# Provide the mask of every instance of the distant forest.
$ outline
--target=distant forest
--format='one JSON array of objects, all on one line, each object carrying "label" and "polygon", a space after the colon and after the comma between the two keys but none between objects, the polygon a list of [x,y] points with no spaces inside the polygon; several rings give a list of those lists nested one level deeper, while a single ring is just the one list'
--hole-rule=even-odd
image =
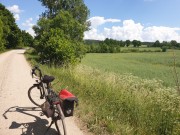
[{"label": "distant forest", "polygon": [[168,41],[170,42],[165,41],[161,42],[158,40],[154,42],[142,42],[138,40],[134,40],[132,41],[128,40],[124,41],[120,40],[116,40],[107,38],[106,39],[102,41],[100,40],[84,40],[86,47],[88,53],[120,53],[122,47],[131,48],[137,48],[142,47],[146,48],[155,47],[161,48],[164,53],[167,49],[175,48],[173,49],[179,49],[180,47],[180,43],[174,40]]}]

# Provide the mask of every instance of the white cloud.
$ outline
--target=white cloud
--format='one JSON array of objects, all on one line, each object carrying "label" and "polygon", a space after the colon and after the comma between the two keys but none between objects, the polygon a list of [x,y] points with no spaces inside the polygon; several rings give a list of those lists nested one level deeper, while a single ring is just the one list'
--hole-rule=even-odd
[{"label": "white cloud", "polygon": [[135,24],[133,20],[125,20],[124,22],[123,20],[123,25],[122,27],[118,26],[114,26],[111,28],[104,28],[104,31],[103,32],[105,36],[106,37],[114,39],[127,40],[127,39],[132,40],[136,39],[138,40],[142,40],[141,35],[143,27],[140,23]]},{"label": "white cloud", "polygon": [[144,29],[143,34],[142,36],[145,41],[153,41],[158,40],[162,42],[163,41],[167,41],[176,40],[176,41],[180,42],[180,33],[179,35],[177,31],[180,31],[180,28],[174,28],[159,26],[161,27],[153,26],[152,27],[148,27]]},{"label": "white cloud", "polygon": [[91,30],[84,33],[84,38],[86,39],[90,39],[103,40],[105,39],[105,35],[102,33],[98,33],[98,30],[94,28],[91,28]]},{"label": "white cloud", "polygon": [[31,18],[27,19],[24,23],[21,24],[25,27],[27,27],[26,33],[27,32],[33,36],[35,36],[35,33],[33,29],[32,28],[35,24],[31,21],[33,21],[33,18]]},{"label": "white cloud", "polygon": [[36,19],[40,19],[40,16],[36,16]]},{"label": "white cloud", "polygon": [[[151,41],[153,42],[157,40],[162,41],[166,41],[175,40],[179,42],[180,42],[180,28],[174,28],[159,26],[152,26],[146,27],[144,26],[140,23],[136,23],[132,20],[125,20],[122,22],[122,26],[113,26],[110,28],[106,28],[106,27],[101,31],[96,27],[102,25],[104,21],[93,21],[96,19],[89,19],[92,21],[97,25],[91,25],[94,26],[91,30],[84,33],[84,39],[94,39],[103,40],[106,38],[110,38],[120,40],[128,40],[126,39],[132,40],[137,39],[135,40],[146,41]],[[98,20],[102,20],[104,19],[100,19]]]},{"label": "white cloud", "polygon": [[35,24],[32,23],[33,20],[34,19],[30,18],[28,19],[23,23],[21,24],[24,26],[31,27]]},{"label": "white cloud", "polygon": [[34,38],[35,34],[35,33],[33,29],[31,28],[29,28],[25,31],[27,32],[33,36]]},{"label": "white cloud", "polygon": [[121,22],[121,20],[117,19],[106,19],[103,17],[96,16],[91,18],[87,21],[90,21],[91,22],[91,26],[92,28],[96,28],[98,26],[108,22],[114,23],[117,22]]},{"label": "white cloud", "polygon": [[18,21],[20,19],[19,14],[14,14],[15,21],[16,19]]},{"label": "white cloud", "polygon": [[20,20],[20,15],[19,14],[23,11],[21,10],[20,10],[18,5],[12,5],[14,6],[10,6],[6,8],[14,14],[14,17],[16,21]]},{"label": "white cloud", "polygon": [[14,13],[18,14],[22,12],[22,10],[20,10],[18,5],[15,5],[7,7],[8,10]]}]

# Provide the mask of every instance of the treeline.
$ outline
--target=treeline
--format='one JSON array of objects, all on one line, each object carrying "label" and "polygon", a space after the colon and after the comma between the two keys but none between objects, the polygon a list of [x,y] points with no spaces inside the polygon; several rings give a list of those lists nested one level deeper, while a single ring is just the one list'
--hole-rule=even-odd
[{"label": "treeline", "polygon": [[33,37],[28,33],[24,31],[21,31],[15,22],[15,20],[12,13],[8,10],[5,7],[5,6],[0,3],[0,51],[2,51],[6,49],[17,48],[21,48],[25,46],[31,46],[33,43]]},{"label": "treeline", "polygon": [[96,41],[90,40],[85,40],[86,48],[88,53],[117,53],[121,52],[121,47],[126,47],[124,46],[129,47],[131,45],[135,46],[133,47],[138,47],[142,45],[142,42],[137,40],[129,41],[131,40],[122,41],[107,38],[103,41],[99,41],[95,40]]},{"label": "treeline", "polygon": [[[179,49],[180,47],[180,43],[176,42],[178,41],[173,40],[169,42],[165,41],[161,42],[157,40],[158,41],[152,42],[143,42],[136,40],[131,41],[129,40],[124,41],[120,40],[121,41],[107,38],[103,41],[97,40],[85,40],[85,42],[87,53],[118,53],[122,52],[121,48],[124,47],[131,47],[137,48],[143,45],[145,45],[142,47],[156,47],[161,48],[164,53],[167,49],[176,48],[174,49]],[[132,51],[134,51],[133,48]]]},{"label": "treeline", "polygon": [[153,47],[162,47],[160,48],[164,47],[168,49],[173,49],[171,48],[179,49],[180,47],[180,43],[176,42],[178,41],[172,40],[169,42],[165,41],[161,42],[158,40],[154,42],[152,46]]}]

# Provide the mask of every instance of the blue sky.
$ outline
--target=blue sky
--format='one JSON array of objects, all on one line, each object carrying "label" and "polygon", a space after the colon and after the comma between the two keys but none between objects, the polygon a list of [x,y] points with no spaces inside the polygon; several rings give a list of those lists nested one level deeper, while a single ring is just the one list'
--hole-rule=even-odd
[{"label": "blue sky", "polygon": [[[84,39],[96,39],[103,40],[106,38],[111,38],[119,40],[126,40],[128,39],[133,40],[135,39],[143,41],[157,41],[155,40],[166,41],[175,40],[180,42],[180,10],[179,6],[180,4],[180,0],[84,0],[85,4],[86,4],[90,11],[89,22],[90,20],[92,25],[90,31],[84,33]],[[32,28],[32,26],[36,24],[38,17],[45,9],[38,0],[0,0],[3,5],[13,13],[17,23],[20,28],[34,35]]]}]

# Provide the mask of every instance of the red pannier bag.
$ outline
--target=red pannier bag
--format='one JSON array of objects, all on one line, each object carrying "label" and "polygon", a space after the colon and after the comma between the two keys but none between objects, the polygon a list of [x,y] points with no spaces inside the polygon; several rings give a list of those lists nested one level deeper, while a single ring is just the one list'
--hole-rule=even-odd
[{"label": "red pannier bag", "polygon": [[65,89],[61,90],[59,93],[59,97],[61,100],[61,106],[65,117],[73,116],[74,108],[74,103],[77,103],[78,105],[78,98],[76,97],[71,93],[67,90]]}]

